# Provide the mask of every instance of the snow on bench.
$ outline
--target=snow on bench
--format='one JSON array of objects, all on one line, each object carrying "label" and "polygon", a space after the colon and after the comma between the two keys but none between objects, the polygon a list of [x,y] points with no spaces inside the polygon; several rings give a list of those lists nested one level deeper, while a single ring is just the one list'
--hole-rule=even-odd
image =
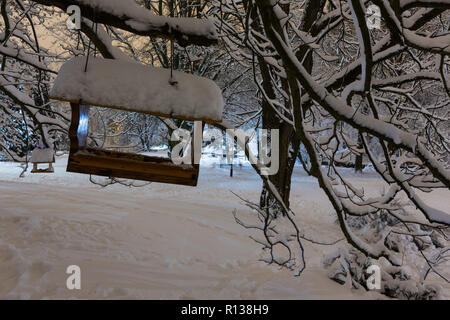
[{"label": "snow on bench", "polygon": [[55,162],[54,151],[52,148],[46,148],[42,149],[38,148],[35,148],[32,153],[31,162],[34,163],[53,163]]},{"label": "snow on bench", "polygon": [[178,84],[170,84],[170,69],[157,68],[127,61],[89,57],[86,73],[85,71],[86,57],[76,57],[62,65],[49,96],[53,99],[83,104],[151,114],[159,116],[171,117],[194,121],[201,120],[208,122],[221,121],[224,104],[221,89],[212,81],[205,78],[177,71],[173,71],[173,79]]}]

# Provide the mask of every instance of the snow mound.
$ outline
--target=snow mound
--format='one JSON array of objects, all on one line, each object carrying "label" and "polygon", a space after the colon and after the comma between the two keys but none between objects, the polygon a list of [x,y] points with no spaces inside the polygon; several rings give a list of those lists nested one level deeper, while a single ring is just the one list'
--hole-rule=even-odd
[{"label": "snow mound", "polygon": [[176,71],[173,72],[173,79],[176,83],[170,83],[170,69],[150,67],[137,63],[118,60],[89,57],[86,73],[85,71],[86,57],[75,57],[61,67],[50,94],[53,99],[73,102],[77,103],[81,100],[83,104],[113,108],[117,109],[192,120],[201,120],[212,122],[221,120],[224,103],[220,88],[211,80],[201,77]]}]

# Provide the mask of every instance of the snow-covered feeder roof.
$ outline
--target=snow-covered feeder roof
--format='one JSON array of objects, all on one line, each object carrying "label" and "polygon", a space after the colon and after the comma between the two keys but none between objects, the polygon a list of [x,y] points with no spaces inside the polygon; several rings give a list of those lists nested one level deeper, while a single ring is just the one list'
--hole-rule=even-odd
[{"label": "snow-covered feeder roof", "polygon": [[31,162],[34,163],[53,163],[55,162],[54,151],[52,148],[44,148],[46,149],[35,148],[32,153]]},{"label": "snow-covered feeder roof", "polygon": [[89,57],[86,73],[85,71],[86,57],[76,57],[62,65],[50,94],[52,99],[103,107],[151,114],[159,116],[178,118],[188,120],[202,120],[206,122],[216,122],[221,120],[224,104],[221,90],[214,82],[209,79],[173,70],[173,79],[178,83],[174,85],[170,85],[170,69],[158,68],[127,61]]}]

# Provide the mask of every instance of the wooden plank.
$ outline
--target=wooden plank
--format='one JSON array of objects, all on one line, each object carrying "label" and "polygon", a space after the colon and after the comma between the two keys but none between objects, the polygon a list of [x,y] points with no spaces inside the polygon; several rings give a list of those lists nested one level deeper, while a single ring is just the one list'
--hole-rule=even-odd
[{"label": "wooden plank", "polygon": [[77,134],[79,125],[79,121],[80,113],[79,104],[77,103],[71,103],[71,124],[69,128],[70,148],[70,153],[75,152],[78,150],[79,146]]},{"label": "wooden plank", "polygon": [[180,177],[189,177],[197,171],[192,168],[188,169],[182,169],[176,166],[171,165],[167,163],[143,162],[129,160],[122,158],[101,157],[101,156],[77,153],[71,158],[71,162],[86,166],[90,166],[94,168],[126,171],[148,173]]},{"label": "wooden plank", "polygon": [[47,167],[49,168],[41,169],[37,168],[37,163],[35,167],[34,165],[33,168],[31,172],[32,173],[54,173],[54,170],[52,166]]},{"label": "wooden plank", "polygon": [[54,171],[53,170],[45,169],[39,169],[37,170],[32,170],[31,173],[54,173]]},{"label": "wooden plank", "polygon": [[194,186],[197,184],[199,168],[199,165],[185,165],[179,166],[172,163],[170,159],[117,152],[87,148],[86,151],[80,151],[71,155],[68,164],[67,171],[72,172],[84,173],[112,177],[140,180],[178,184]]},{"label": "wooden plank", "polygon": [[188,178],[173,177],[162,175],[147,173],[124,171],[116,169],[111,169],[97,168],[69,163],[67,169],[68,172],[97,175],[99,176],[112,177],[145,181],[153,182],[166,183],[181,185],[192,186],[196,186],[198,179],[198,175],[192,175],[192,177]]}]

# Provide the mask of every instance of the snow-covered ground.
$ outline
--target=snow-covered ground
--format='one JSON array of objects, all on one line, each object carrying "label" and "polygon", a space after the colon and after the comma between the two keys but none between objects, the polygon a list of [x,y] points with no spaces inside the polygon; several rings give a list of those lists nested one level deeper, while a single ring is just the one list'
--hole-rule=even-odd
[{"label": "snow-covered ground", "polygon": [[[251,200],[257,201],[261,186],[260,180],[250,167],[235,168],[234,177],[230,178],[228,169],[212,168],[200,168],[199,186],[195,188],[154,183],[143,187],[133,188],[118,185],[102,188],[89,182],[89,176],[64,172],[67,159],[64,155],[57,160],[54,174],[27,174],[25,178],[18,177],[21,170],[16,163],[0,163],[0,298],[39,299],[43,298],[132,299],[306,299],[317,298],[346,299],[364,299],[383,298],[379,293],[351,290],[328,279],[327,272],[321,265],[322,256],[334,248],[305,243],[307,267],[301,277],[294,277],[292,272],[258,262],[260,248],[234,220],[232,211],[245,215],[250,212],[231,191]],[[307,235],[324,242],[342,238],[331,207],[313,179],[308,177],[297,167],[293,178],[292,207]],[[79,265],[81,269],[81,290],[67,290],[65,269],[70,265]],[[351,178],[375,188],[381,183],[370,174]],[[450,205],[450,198],[434,193],[429,196],[440,201],[435,204],[444,209]]]}]

